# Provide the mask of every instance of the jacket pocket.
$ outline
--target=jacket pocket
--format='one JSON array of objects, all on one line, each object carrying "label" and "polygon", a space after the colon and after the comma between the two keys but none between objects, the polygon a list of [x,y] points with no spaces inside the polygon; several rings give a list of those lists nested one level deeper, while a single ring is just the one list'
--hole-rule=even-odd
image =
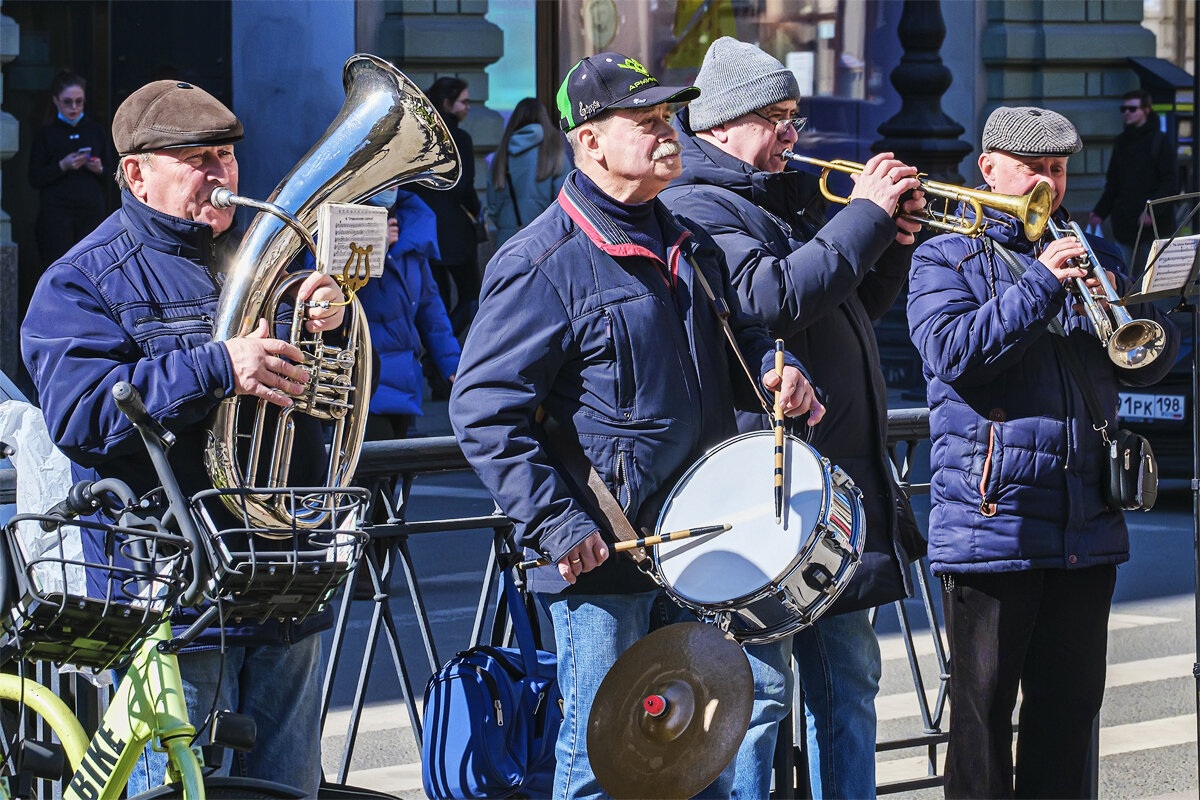
[{"label": "jacket pocket", "polygon": [[996,501],[1001,481],[1001,473],[1003,442],[1001,423],[1004,417],[1003,412],[996,409],[991,412],[986,441],[987,448],[985,454],[978,487],[980,498],[979,512],[986,517],[994,517],[998,510]]},{"label": "jacket pocket", "polygon": [[606,332],[613,354],[614,366],[613,373],[615,410],[627,419],[632,416],[634,383],[632,355],[632,348],[623,316],[618,309],[606,308],[603,313]]},{"label": "jacket pocket", "polygon": [[195,348],[212,340],[212,316],[206,313],[195,313],[169,317],[145,315],[133,320],[134,338],[149,357],[157,357],[173,351]]}]

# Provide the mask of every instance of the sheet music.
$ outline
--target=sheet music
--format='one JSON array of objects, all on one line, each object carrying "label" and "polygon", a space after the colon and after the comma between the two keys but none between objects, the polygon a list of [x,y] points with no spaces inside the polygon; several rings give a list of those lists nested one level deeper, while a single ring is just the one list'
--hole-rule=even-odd
[{"label": "sheet music", "polygon": [[318,216],[317,268],[319,272],[340,275],[345,270],[352,275],[361,270],[364,275],[368,266],[370,276],[376,278],[382,276],[387,247],[387,209],[371,205],[325,203],[319,207]]},{"label": "sheet music", "polygon": [[1200,235],[1178,236],[1168,244],[1166,239],[1156,239],[1151,248],[1148,268],[1141,282],[1140,293],[1145,294],[1178,291],[1186,284],[1196,265]]}]

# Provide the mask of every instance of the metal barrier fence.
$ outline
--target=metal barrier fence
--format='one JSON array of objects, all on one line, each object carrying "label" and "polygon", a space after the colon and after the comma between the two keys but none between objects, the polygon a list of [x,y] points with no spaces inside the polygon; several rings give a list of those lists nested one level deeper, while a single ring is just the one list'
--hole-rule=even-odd
[{"label": "metal barrier fence", "polygon": [[[409,544],[412,536],[464,530],[490,530],[492,541],[484,580],[480,590],[468,647],[482,643],[504,625],[489,617],[498,586],[498,565],[508,546],[512,523],[499,512],[481,516],[408,520],[413,483],[423,476],[470,469],[452,436],[365,443],[355,482],[372,490],[370,544],[360,569],[364,576],[348,582],[338,609],[330,657],[325,676],[321,715],[323,725],[330,709],[335,676],[349,656],[361,656],[337,773],[328,777],[333,782],[346,784],[372,676],[374,657],[381,640],[386,647],[401,690],[418,748],[422,738],[420,690],[413,686],[409,666],[395,626],[392,602],[402,600],[389,590],[398,571],[403,577],[423,646],[425,664],[431,672],[439,668],[443,660],[436,650],[431,623]],[[928,566],[924,559],[912,564],[915,589],[926,619],[927,633],[933,640],[934,675],[927,675],[920,663],[907,603],[894,603],[918,704],[922,730],[910,736],[876,743],[879,752],[918,747],[924,751],[927,764],[926,777],[879,785],[880,794],[940,785],[942,779],[937,772],[937,746],[947,741],[943,726],[948,672],[945,649],[929,583]],[[903,409],[888,412],[888,451],[897,479],[911,496],[928,494],[928,483],[911,483],[917,450],[929,437],[927,409]],[[791,718],[800,722],[782,730],[775,760],[775,797],[807,796],[802,709]],[[346,653],[351,605],[370,601],[372,606],[362,653]],[[15,480],[13,470],[0,470],[0,503],[13,503]],[[368,578],[373,591],[369,600],[357,599]],[[936,682],[938,689],[931,703],[926,688]]]}]

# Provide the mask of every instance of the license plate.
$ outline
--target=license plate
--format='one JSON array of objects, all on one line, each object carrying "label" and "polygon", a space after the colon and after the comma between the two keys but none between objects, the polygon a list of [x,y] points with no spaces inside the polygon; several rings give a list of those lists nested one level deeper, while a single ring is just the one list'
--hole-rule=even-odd
[{"label": "license plate", "polygon": [[1183,421],[1185,413],[1185,395],[1125,393],[1121,391],[1118,414],[1120,418],[1175,420]]}]

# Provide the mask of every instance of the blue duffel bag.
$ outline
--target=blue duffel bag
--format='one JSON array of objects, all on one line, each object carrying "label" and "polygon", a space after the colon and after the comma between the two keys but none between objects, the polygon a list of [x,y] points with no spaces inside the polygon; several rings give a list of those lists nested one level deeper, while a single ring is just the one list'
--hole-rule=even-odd
[{"label": "blue duffel bag", "polygon": [[471,798],[543,797],[551,795],[555,766],[555,743],[563,719],[561,697],[556,678],[557,660],[555,654],[537,649],[526,605],[507,568],[502,570],[504,593],[518,648],[478,646],[459,653],[432,676],[425,690],[422,755],[423,787],[432,800]]}]

